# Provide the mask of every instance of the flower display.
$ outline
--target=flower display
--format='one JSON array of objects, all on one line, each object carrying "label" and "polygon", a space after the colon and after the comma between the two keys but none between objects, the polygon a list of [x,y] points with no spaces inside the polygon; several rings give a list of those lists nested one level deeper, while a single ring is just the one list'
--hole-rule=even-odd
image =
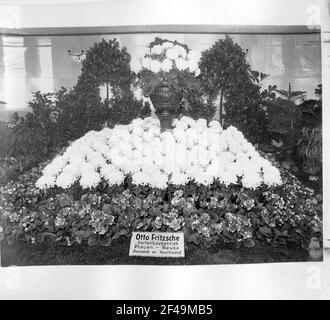
[{"label": "flower display", "polygon": [[173,69],[177,69],[181,71],[188,70],[191,72],[196,74],[196,77],[200,72],[198,66],[198,62],[200,57],[197,53],[189,51],[187,47],[176,41],[164,40],[158,42],[154,45],[148,47],[143,57],[138,59],[132,60],[131,65],[132,70],[137,73],[145,69],[149,70],[155,73],[162,72],[168,72]]},{"label": "flower display", "polygon": [[[268,187],[264,184],[261,188],[253,189],[232,184],[227,185],[216,179],[212,186],[187,180],[188,174],[180,172],[174,163],[164,166],[164,171],[155,172],[155,166],[141,165],[142,171],[137,170],[125,184],[121,184],[124,173],[111,163],[107,168],[114,184],[110,186],[84,190],[81,196],[74,195],[75,187],[64,190],[50,189],[45,192],[35,186],[35,182],[43,175],[41,170],[48,173],[53,172],[56,179],[56,170],[47,163],[35,168],[20,177],[18,181],[11,181],[0,187],[0,241],[4,239],[9,245],[21,241],[27,241],[33,244],[42,243],[46,238],[63,245],[69,246],[86,242],[90,245],[100,245],[108,246],[119,236],[130,236],[133,230],[166,232],[181,231],[185,233],[185,240],[189,243],[210,247],[219,241],[236,245],[243,244],[251,248],[255,242],[280,244],[284,245],[290,241],[302,246],[312,238],[322,239],[322,200],[314,195],[314,191],[304,186],[292,175],[285,171],[281,172],[282,184],[278,186],[272,185]],[[56,158],[55,164],[60,167],[64,173],[70,159],[63,161]],[[134,123],[144,127],[149,121],[140,119]],[[225,171],[228,176],[222,175],[222,180],[231,180],[230,171]],[[198,180],[207,180],[207,175],[200,172]],[[174,181],[163,190],[161,184],[169,184],[167,179]],[[100,142],[86,140],[94,147]],[[74,144],[65,151],[74,153]],[[103,135],[93,132],[89,137],[96,135],[100,138]],[[188,119],[181,119],[185,122],[194,123]],[[158,186],[151,189],[150,183]],[[112,134],[106,130],[109,139]]]},{"label": "flower display", "polygon": [[55,158],[49,165],[44,168],[42,177],[36,183],[37,188],[46,189],[56,186],[65,189],[78,182],[82,188],[94,188],[104,180],[111,186],[122,184],[126,176],[131,176],[134,184],[139,185],[147,185],[154,188],[165,189],[169,184],[182,185],[191,181],[207,186],[217,180],[225,185],[236,184],[240,181],[244,187],[254,189],[263,184],[268,186],[281,184],[281,176],[279,170],[257,152],[253,145],[246,140],[241,132],[232,126],[223,131],[218,121],[213,121],[208,124],[205,119],[194,120],[188,117],[184,117],[175,120],[175,127],[173,132],[160,132],[159,120],[151,117],[143,119],[135,119],[130,124],[116,126],[112,129],[106,128],[99,132],[93,131],[72,143],[63,154]]},{"label": "flower display", "polygon": [[[200,83],[197,77],[200,72],[198,64],[200,59],[200,53],[190,50],[187,45],[174,40],[163,39],[156,37],[140,54],[140,56],[131,60],[130,65],[131,69],[137,76],[136,80],[131,86],[131,91],[136,98],[152,104],[153,102],[149,99],[158,87],[165,84],[176,95],[183,95],[183,99],[187,102],[193,93],[200,100],[202,95]],[[185,106],[187,110],[189,109]]]}]

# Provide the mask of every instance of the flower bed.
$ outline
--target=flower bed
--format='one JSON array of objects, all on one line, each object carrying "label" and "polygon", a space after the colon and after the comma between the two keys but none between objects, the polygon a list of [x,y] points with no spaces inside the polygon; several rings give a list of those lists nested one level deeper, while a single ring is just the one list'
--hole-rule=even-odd
[{"label": "flower bed", "polygon": [[[0,237],[12,245],[17,241],[42,242],[48,237],[61,244],[69,246],[86,242],[90,245],[111,246],[111,241],[121,236],[130,236],[132,231],[184,231],[186,241],[208,247],[219,241],[251,247],[257,242],[280,244],[292,242],[304,247],[312,237],[317,237],[321,242],[322,230],[322,200],[315,196],[314,191],[305,187],[287,171],[280,171],[248,144],[235,129],[223,130],[214,123],[207,126],[204,121],[196,121],[189,129],[188,121],[185,117],[182,121],[177,121],[177,128],[188,130],[195,126],[201,126],[198,137],[214,129],[223,139],[217,140],[221,153],[214,151],[216,155],[205,164],[205,159],[192,157],[193,165],[190,160],[180,167],[172,165],[170,170],[167,162],[157,166],[150,164],[146,166],[135,159],[136,167],[123,166],[123,154],[114,152],[118,145],[123,146],[122,137],[135,136],[128,133],[137,130],[142,139],[153,125],[141,133],[139,129],[154,120],[148,119],[135,126],[133,125],[116,127],[109,135],[107,153],[112,155],[110,159],[92,156],[90,150],[97,152],[96,144],[88,145],[90,141],[100,142],[94,139],[89,140],[84,137],[76,145],[72,144],[65,153],[49,164],[40,166],[21,176],[17,182],[12,181],[1,187],[0,209],[1,215]],[[76,156],[76,161],[84,159],[85,166],[90,165],[89,170],[85,170],[81,163],[71,162],[65,157],[76,155],[82,142],[87,146],[82,150],[84,157]],[[206,173],[213,160],[219,165],[218,159],[226,159],[211,176]],[[181,183],[173,183],[172,176],[180,173],[185,176]],[[173,132],[176,144],[180,144],[180,130]],[[94,137],[100,133],[90,132],[87,137]],[[151,166],[155,171],[143,175]],[[148,177],[156,174],[158,178],[151,181]],[[185,150],[190,152],[192,148],[188,143]],[[212,144],[206,144],[206,150],[212,149]],[[119,137],[120,144],[115,138],[121,129]],[[199,145],[197,137],[192,145]],[[229,159],[228,153],[233,154],[237,155]],[[138,143],[132,151],[139,150]],[[116,167],[114,159],[120,159]],[[161,137],[169,138],[168,132]],[[242,139],[236,142],[234,136]],[[158,175],[165,175],[162,181]],[[193,166],[196,170],[186,170]],[[149,137],[151,142],[156,137]],[[105,144],[99,146],[104,150]],[[75,167],[80,170],[72,171]]]}]

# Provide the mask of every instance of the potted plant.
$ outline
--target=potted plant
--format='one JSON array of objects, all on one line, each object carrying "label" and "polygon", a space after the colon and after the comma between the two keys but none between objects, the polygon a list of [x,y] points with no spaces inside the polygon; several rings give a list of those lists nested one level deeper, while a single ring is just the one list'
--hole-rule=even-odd
[{"label": "potted plant", "polygon": [[144,56],[136,60],[133,64],[133,69],[137,75],[137,81],[136,86],[140,87],[144,96],[149,97],[155,109],[155,113],[159,118],[161,125],[161,131],[172,130],[172,122],[174,118],[178,116],[181,102],[189,91],[196,90],[200,87],[200,83],[196,78],[199,72],[197,57],[190,50],[186,45],[179,42],[163,39],[157,38],[147,46]]}]

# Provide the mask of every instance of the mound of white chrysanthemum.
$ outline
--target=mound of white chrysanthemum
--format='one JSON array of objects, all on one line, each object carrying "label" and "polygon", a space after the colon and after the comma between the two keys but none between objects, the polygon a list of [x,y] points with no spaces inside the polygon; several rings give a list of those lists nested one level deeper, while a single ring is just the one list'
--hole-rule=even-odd
[{"label": "mound of white chrysanthemum", "polygon": [[78,180],[82,188],[90,188],[95,187],[104,179],[110,185],[120,185],[127,175],[131,175],[133,183],[137,185],[147,185],[162,189],[166,188],[168,183],[182,185],[192,180],[200,184],[209,185],[216,179],[227,185],[237,183],[239,176],[244,187],[255,189],[262,183],[269,185],[281,185],[280,171],[267,160],[261,157],[252,144],[245,139],[242,133],[232,126],[223,131],[218,121],[211,121],[208,125],[205,119],[194,120],[188,117],[183,117],[175,120],[173,132],[165,132],[161,133],[159,120],[151,117],[143,119],[134,119],[130,125],[118,125],[113,129],[106,128],[99,132],[91,131],[81,138],[72,143],[66,150],[64,154],[55,158],[49,165],[44,168],[42,177],[36,183],[38,188],[48,188],[56,186],[63,188],[68,188]]}]

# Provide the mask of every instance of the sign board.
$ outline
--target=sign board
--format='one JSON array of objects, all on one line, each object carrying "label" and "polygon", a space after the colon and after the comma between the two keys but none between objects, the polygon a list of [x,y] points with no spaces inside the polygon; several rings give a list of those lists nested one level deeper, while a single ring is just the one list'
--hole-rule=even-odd
[{"label": "sign board", "polygon": [[130,246],[129,256],[159,257],[174,257],[172,258],[184,257],[184,236],[183,232],[133,232],[132,235]]}]

